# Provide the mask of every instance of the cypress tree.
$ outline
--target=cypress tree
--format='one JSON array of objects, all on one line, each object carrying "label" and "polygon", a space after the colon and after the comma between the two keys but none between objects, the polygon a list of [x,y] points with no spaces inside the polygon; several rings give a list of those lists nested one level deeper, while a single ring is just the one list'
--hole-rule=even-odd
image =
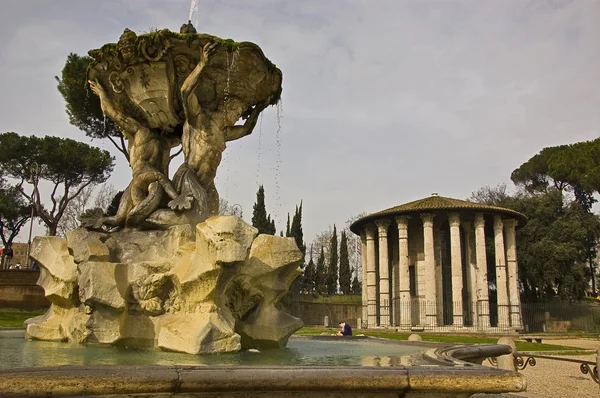
[{"label": "cypress tree", "polygon": [[302,283],[302,289],[308,293],[313,293],[315,286],[316,267],[312,256],[312,249],[309,262],[306,266],[304,270],[303,278]]},{"label": "cypress tree", "polygon": [[268,219],[268,224],[269,226],[267,230],[269,234],[274,235],[275,235],[276,231],[275,223],[274,219],[271,219],[269,214]]},{"label": "cypress tree", "polygon": [[356,295],[360,295],[362,292],[362,284],[358,279],[357,275],[355,275],[353,280],[352,283],[352,294]]},{"label": "cypress tree", "polygon": [[[294,236],[297,245],[301,252],[305,255],[306,251],[306,246],[303,240],[302,217],[302,200],[300,206],[296,206],[296,210],[294,215],[292,221],[290,229],[290,234],[287,236]],[[288,223],[289,221],[289,214],[288,216]]]},{"label": "cypress tree", "polygon": [[339,280],[340,288],[343,294],[351,294],[351,281],[352,277],[350,267],[348,252],[347,236],[345,231],[342,231],[340,241],[340,248],[339,271]]},{"label": "cypress tree", "polygon": [[315,275],[314,279],[315,283],[315,292],[319,294],[325,294],[327,291],[326,278],[325,261],[325,257],[323,248],[321,248],[321,252],[317,262]]},{"label": "cypress tree", "polygon": [[269,234],[273,235],[276,233],[275,224],[274,220],[271,220],[270,215],[268,215],[266,210],[264,188],[261,184],[257,192],[257,197],[256,202],[253,207],[252,225],[257,228],[260,234]]},{"label": "cypress tree", "polygon": [[[303,242],[303,234],[301,224],[301,213],[299,213],[299,209],[297,205],[296,207],[292,222],[290,225],[290,214],[288,213],[285,237],[293,237],[298,248],[301,252],[304,259],[306,248]],[[303,262],[300,267],[304,270],[304,275],[294,281],[290,289],[301,293],[308,292],[312,292],[312,288],[314,285],[314,278],[315,266],[313,261],[312,267],[307,269],[308,265]],[[283,230],[280,235],[283,236]]]},{"label": "cypress tree", "polygon": [[336,226],[334,225],[333,233],[331,238],[329,267],[328,268],[326,286],[327,284],[327,293],[331,295],[337,293],[338,273],[338,246]]}]

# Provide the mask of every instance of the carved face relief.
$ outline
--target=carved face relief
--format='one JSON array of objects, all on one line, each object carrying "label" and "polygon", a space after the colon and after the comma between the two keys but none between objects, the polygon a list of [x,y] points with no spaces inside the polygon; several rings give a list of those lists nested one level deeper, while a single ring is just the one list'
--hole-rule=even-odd
[{"label": "carved face relief", "polygon": [[119,39],[118,47],[125,63],[128,64],[132,63],[137,57],[137,52],[136,45],[137,35],[132,31],[126,28],[123,33]]},{"label": "carved face relief", "polygon": [[121,47],[121,53],[125,62],[128,64],[132,62],[136,57],[136,53],[135,46],[133,45],[128,44],[126,45]]},{"label": "carved face relief", "polygon": [[177,74],[181,76],[186,76],[190,73],[193,68],[188,57],[180,54],[174,57],[174,62]]},{"label": "carved face relief", "polygon": [[159,61],[166,53],[172,43],[166,38],[157,44],[152,43],[147,39],[142,39],[140,46],[140,51],[142,56],[146,59],[153,62]]}]

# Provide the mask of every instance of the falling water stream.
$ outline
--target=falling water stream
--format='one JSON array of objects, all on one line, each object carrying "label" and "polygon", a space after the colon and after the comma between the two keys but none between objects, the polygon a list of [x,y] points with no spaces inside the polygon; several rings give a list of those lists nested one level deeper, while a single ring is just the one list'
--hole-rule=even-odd
[{"label": "falling water stream", "polygon": [[[277,128],[275,140],[276,142],[276,157],[274,169],[275,172],[274,177],[275,186],[274,199],[274,218],[279,219],[281,214],[281,204],[280,177],[282,161],[282,141],[283,133],[282,129],[283,109],[283,104],[281,98],[276,105]],[[226,58],[227,74],[223,100],[224,110],[224,123],[227,119],[228,105],[231,87],[231,76],[237,72],[238,66],[239,49],[235,49],[231,54],[230,59],[230,51],[226,52]],[[222,166],[225,176],[225,188],[224,197],[227,198],[229,194],[229,187],[231,175],[231,163],[232,161],[230,151],[224,151],[222,161]],[[260,183],[261,163],[261,153],[263,149],[262,136],[262,130],[263,116],[261,113],[258,128],[258,149],[257,162],[256,181],[257,187]],[[188,18],[194,26],[199,26],[199,0],[192,0],[191,3]],[[232,181],[235,189],[237,186],[237,181]]]},{"label": "falling water stream", "polygon": [[[231,87],[231,75],[236,73],[238,69],[237,61],[239,57],[239,49],[235,49],[232,54],[230,63],[230,54],[228,50],[226,53],[226,68],[227,66],[226,82],[224,91],[223,108],[224,106],[223,123],[224,127],[228,125],[228,105]],[[231,154],[227,152],[223,156],[222,162],[224,165],[224,170],[226,178],[225,189],[225,197],[227,198],[229,195],[230,169],[231,160],[230,158]],[[234,188],[237,188],[237,183],[234,179]]]},{"label": "falling water stream", "polygon": [[283,111],[283,101],[281,97],[276,106],[277,127],[276,134],[276,151],[275,174],[274,178],[275,184],[275,217],[279,220],[281,213],[281,206],[280,183],[280,173],[282,160],[281,159],[282,141],[283,133],[282,129]]},{"label": "falling water stream", "polygon": [[258,142],[258,148],[257,153],[258,151],[257,160],[256,182],[256,185],[258,188],[259,184],[260,171],[261,161],[262,139],[262,130],[263,114],[261,113],[259,120]]}]

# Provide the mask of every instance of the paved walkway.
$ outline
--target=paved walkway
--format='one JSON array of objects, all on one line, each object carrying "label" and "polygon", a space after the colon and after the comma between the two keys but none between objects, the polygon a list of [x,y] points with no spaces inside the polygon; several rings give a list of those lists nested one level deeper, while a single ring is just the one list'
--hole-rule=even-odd
[{"label": "paved walkway", "polygon": [[[536,359],[537,363],[534,367],[529,366],[521,371],[526,377],[528,386],[526,393],[515,394],[521,397],[533,398],[594,397],[600,397],[600,386],[593,381],[589,375],[582,374],[577,363],[564,362],[546,359]],[[596,350],[600,348],[600,340],[584,339],[564,339],[558,340],[544,339],[543,343],[560,345],[564,345]],[[559,358],[566,358],[596,362],[596,354],[591,355],[567,356],[553,356]],[[544,355],[542,351],[539,355]]]}]

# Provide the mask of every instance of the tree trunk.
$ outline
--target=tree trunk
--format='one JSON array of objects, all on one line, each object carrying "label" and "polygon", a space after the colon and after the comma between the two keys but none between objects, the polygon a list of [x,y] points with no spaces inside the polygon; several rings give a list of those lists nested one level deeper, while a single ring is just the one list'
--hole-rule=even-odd
[{"label": "tree trunk", "polygon": [[58,223],[53,223],[51,224],[47,224],[48,228],[48,236],[56,236],[57,234]]},{"label": "tree trunk", "polygon": [[592,293],[595,297],[596,293],[595,276],[595,268],[593,262],[593,257],[591,254],[589,257],[589,265],[591,273],[592,291]]}]

